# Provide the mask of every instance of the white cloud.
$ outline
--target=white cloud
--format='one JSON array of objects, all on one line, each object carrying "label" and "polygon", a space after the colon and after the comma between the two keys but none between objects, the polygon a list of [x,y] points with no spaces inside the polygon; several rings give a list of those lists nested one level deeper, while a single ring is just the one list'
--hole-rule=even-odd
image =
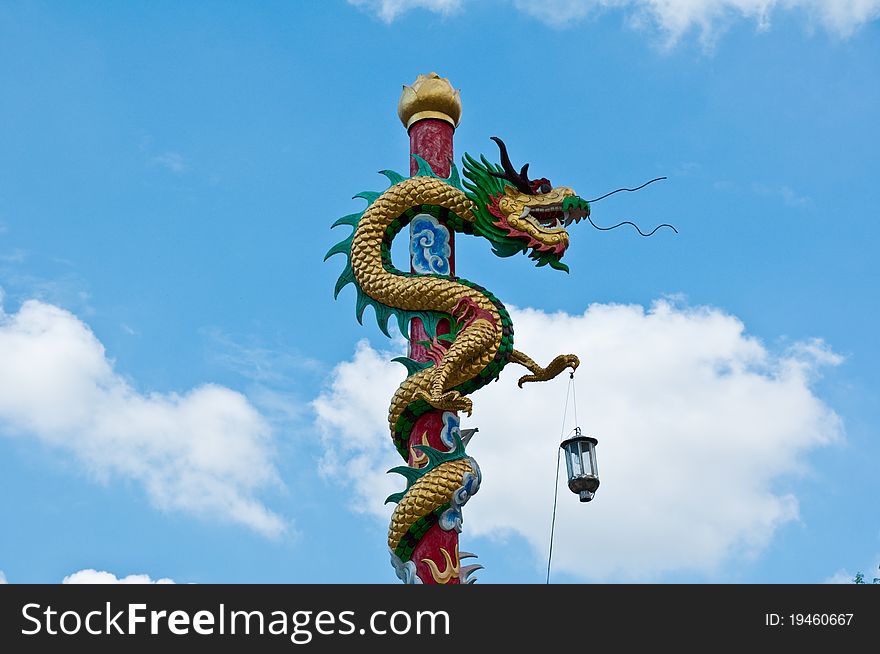
[{"label": "white cloud", "polygon": [[29,300],[15,314],[4,314],[0,295],[0,427],[0,433],[29,437],[71,453],[95,476],[103,480],[116,476],[140,482],[154,506],[241,524],[272,537],[284,532],[285,522],[254,497],[260,488],[280,483],[274,463],[269,424],[242,394],[221,386],[205,384],[183,394],[140,393],[114,369],[101,344],[86,324],[69,312],[41,301]]},{"label": "white cloud", "polygon": [[400,480],[383,473],[392,467],[399,465],[401,461],[391,445],[387,429],[387,408],[392,394],[401,380],[403,367],[388,360],[400,354],[374,351],[364,339],[358,343],[354,359],[339,364],[333,369],[331,386],[313,402],[325,451],[320,470],[323,475],[353,485],[355,491],[351,508],[360,512],[370,512],[390,517],[392,505],[381,505],[385,498],[400,489]]},{"label": "white cloud", "polygon": [[851,574],[845,570],[841,569],[833,575],[825,580],[824,583],[829,584],[849,584],[853,583],[854,574]]},{"label": "white cloud", "polygon": [[390,23],[400,15],[410,10],[419,8],[446,15],[458,10],[461,6],[463,0],[347,0],[353,5],[366,8],[375,13],[384,21]]},{"label": "white cloud", "polygon": [[[864,583],[869,584],[874,583],[874,578],[880,578],[880,556],[877,556],[872,564],[858,570],[863,574]],[[823,581],[827,584],[852,584],[856,576],[856,573],[851,573],[846,569],[841,569],[831,576]]]},{"label": "white cloud", "polygon": [[0,262],[16,264],[24,262],[28,256],[28,252],[20,248],[16,248],[9,253],[0,255]]},{"label": "white cloud", "polygon": [[254,382],[269,384],[283,384],[304,371],[316,372],[324,369],[320,361],[306,356],[293,349],[288,348],[268,347],[259,343],[240,343],[231,336],[214,327],[201,331],[211,342],[209,356],[216,363]]},{"label": "white cloud", "polygon": [[848,36],[864,24],[877,19],[880,15],[880,0],[785,0],[782,4],[786,7],[799,6],[806,10],[809,14],[817,19],[828,29],[835,32],[844,37]]},{"label": "white cloud", "polygon": [[699,31],[704,42],[709,42],[715,33],[735,19],[753,20],[759,30],[769,29],[771,9],[778,4],[776,0],[543,0],[539,2],[532,0],[514,0],[517,8],[554,27],[560,28],[569,26],[586,17],[596,15],[604,11],[618,9],[622,10],[631,26],[639,28],[654,27],[664,34],[670,45],[694,28]]},{"label": "white cloud", "polygon": [[138,575],[131,575],[120,578],[109,572],[92,569],[84,569],[63,578],[62,584],[175,584],[173,580],[166,578],[158,579],[154,581],[149,576],[144,574]]},{"label": "white cloud", "polygon": [[153,157],[151,161],[165,168],[175,174],[183,174],[188,168],[188,167],[182,155],[176,152],[169,151]]},{"label": "white cloud", "polygon": [[[623,11],[630,25],[639,28],[650,26],[660,31],[670,46],[692,30],[697,30],[703,43],[711,43],[718,32],[737,20],[751,20],[759,31],[770,30],[772,17],[782,12],[795,11],[805,15],[811,23],[819,23],[828,31],[845,38],[851,35],[863,25],[880,17],[880,0],[510,0],[516,8],[553,27],[561,28],[570,26],[587,17],[614,10]],[[421,8],[444,14],[460,9],[463,3],[459,0],[348,0],[352,4],[368,7],[388,23],[410,9]]]},{"label": "white cloud", "polygon": [[[592,305],[583,315],[549,314],[530,309],[513,311],[517,347],[542,363],[563,351],[579,354],[583,363],[576,380],[580,426],[599,438],[598,459],[602,482],[595,502],[582,505],[568,490],[561,475],[553,568],[584,579],[621,581],[657,579],[671,572],[716,573],[724,564],[759,553],[780,525],[798,518],[798,500],[783,488],[786,476],[812,474],[804,461],[809,451],[843,437],[841,420],[810,389],[820,367],[841,362],[821,341],[806,342],[774,355],[757,339],[747,336],[742,322],[718,309],[677,307],[662,300],[648,310],[636,305]],[[537,569],[546,564],[553,484],[567,378],[516,388],[521,370],[511,364],[498,381],[475,394],[475,414],[462,425],[481,428],[469,447],[484,473],[480,493],[465,507],[465,538],[522,535],[531,548]],[[375,351],[363,341],[352,359],[336,366],[329,386],[314,403],[325,448],[324,473],[351,486],[355,498],[354,509],[387,518],[392,507],[382,505],[383,498],[402,487],[401,479],[383,472],[399,462],[386,429],[387,403],[404,373],[399,364],[386,362],[395,354]]]},{"label": "white cloud", "polygon": [[[129,575],[125,577],[117,578],[114,574],[104,571],[98,571],[94,569],[83,569],[65,577],[61,584],[174,584],[175,582],[168,578],[162,578],[154,581],[149,576],[144,574],[136,575]],[[0,584],[7,584],[8,582],[3,572],[0,570]]]},{"label": "white cloud", "polygon": [[779,191],[785,205],[794,208],[802,208],[809,207],[813,204],[811,198],[797,194],[794,190],[787,186],[783,185]]},{"label": "white cloud", "polygon": [[753,191],[760,195],[770,197],[776,197],[782,200],[784,205],[791,208],[800,209],[811,208],[814,204],[812,198],[800,194],[787,185],[783,185],[776,187],[760,183],[754,183],[752,186]]}]

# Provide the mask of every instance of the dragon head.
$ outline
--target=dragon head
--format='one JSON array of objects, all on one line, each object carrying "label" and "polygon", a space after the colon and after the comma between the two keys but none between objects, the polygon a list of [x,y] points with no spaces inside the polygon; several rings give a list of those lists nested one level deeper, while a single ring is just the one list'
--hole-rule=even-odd
[{"label": "dragon head", "polygon": [[495,254],[499,256],[511,256],[519,252],[528,252],[530,257],[536,261],[538,266],[546,265],[567,271],[568,267],[559,261],[570,243],[566,227],[590,215],[589,204],[568,187],[553,187],[547,178],[529,180],[527,163],[517,172],[510,161],[505,144],[498,137],[492,137],[500,149],[501,166],[494,165],[482,157],[480,162],[466,154],[464,160],[465,187],[477,207],[472,228],[475,233],[485,237],[492,243]]}]

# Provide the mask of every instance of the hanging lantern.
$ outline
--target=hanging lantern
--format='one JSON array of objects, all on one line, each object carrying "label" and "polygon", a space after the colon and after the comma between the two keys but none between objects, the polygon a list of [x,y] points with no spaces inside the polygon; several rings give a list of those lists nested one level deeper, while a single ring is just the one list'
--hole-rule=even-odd
[{"label": "hanging lantern", "polygon": [[597,439],[582,435],[580,428],[576,426],[574,436],[563,441],[560,446],[564,452],[568,477],[568,486],[570,490],[578,495],[581,502],[588,502],[592,500],[599,485],[598,471],[596,461],[595,447],[598,443]]}]

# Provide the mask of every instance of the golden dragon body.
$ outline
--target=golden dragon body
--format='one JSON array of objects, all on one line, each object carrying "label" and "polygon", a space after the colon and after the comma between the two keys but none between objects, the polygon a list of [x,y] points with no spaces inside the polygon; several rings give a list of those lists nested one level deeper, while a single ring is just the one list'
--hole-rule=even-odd
[{"label": "golden dragon body", "polygon": [[[465,156],[465,180],[462,185],[454,166],[449,179],[436,177],[424,161],[419,160],[419,173],[409,179],[384,170],[393,184],[385,192],[360,194],[370,203],[365,211],[336,221],[354,227],[354,233],[327,254],[346,253],[350,261],[337,282],[336,294],[348,283],[356,285],[359,321],[366,306],[374,306],[380,326],[387,334],[387,320],[394,315],[405,335],[409,319],[421,318],[432,337],[429,363],[400,358],[410,373],[393,396],[388,415],[389,428],[397,450],[406,461],[413,424],[420,415],[432,409],[471,412],[473,402],[466,396],[496,378],[508,362],[520,364],[530,371],[519,382],[550,380],[567,368],[575,369],[579,362],[575,355],[560,355],[544,368],[513,348],[513,324],[503,304],[485,288],[451,275],[406,273],[393,267],[390,255],[392,239],[416,216],[430,215],[447,228],[488,238],[500,257],[526,251],[538,264],[567,269],[559,261],[569,242],[565,226],[589,214],[589,206],[568,187],[551,187],[546,179],[532,181],[513,170],[500,139],[503,168]],[[429,461],[422,469],[405,466],[393,469],[408,478],[407,489],[388,498],[398,502],[391,519],[387,544],[399,563],[406,564],[423,533],[437,520],[444,529],[460,528],[460,507],[479,487],[480,473],[476,462],[464,453],[464,445],[457,435],[448,453],[417,445]],[[450,321],[451,335],[437,338],[436,325],[441,318]]]}]

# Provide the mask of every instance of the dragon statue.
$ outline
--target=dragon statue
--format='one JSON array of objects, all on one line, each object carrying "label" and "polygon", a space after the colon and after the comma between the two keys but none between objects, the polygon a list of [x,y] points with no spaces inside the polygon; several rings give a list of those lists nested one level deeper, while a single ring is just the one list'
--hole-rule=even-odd
[{"label": "dragon statue", "polygon": [[[426,161],[413,154],[419,170],[409,179],[392,171],[382,171],[391,184],[384,192],[364,192],[357,195],[369,204],[364,211],[340,218],[332,226],[347,225],[355,228],[350,236],[330,249],[325,259],[342,252],[349,259],[335,286],[335,298],[348,283],[356,288],[356,317],[361,324],[365,309],[372,305],[381,331],[388,336],[388,320],[394,316],[403,335],[410,334],[409,321],[420,319],[430,339],[426,363],[403,357],[394,360],[405,364],[408,374],[393,396],[388,415],[389,430],[396,448],[405,461],[410,460],[410,436],[417,417],[433,409],[472,413],[469,395],[495,379],[509,362],[522,365],[530,372],[519,379],[519,384],[550,380],[568,368],[574,369],[580,364],[576,355],[559,355],[544,368],[514,347],[512,319],[504,306],[491,292],[472,282],[441,271],[429,274],[404,272],[392,266],[390,245],[397,234],[414,219],[435,219],[456,232],[483,237],[490,242],[494,253],[502,258],[524,252],[539,265],[567,271],[567,266],[560,261],[570,242],[566,227],[590,215],[590,205],[568,187],[553,187],[546,178],[529,180],[527,164],[517,171],[512,164],[502,140],[492,137],[500,149],[501,166],[491,163],[482,155],[479,160],[464,154],[462,180],[454,163],[448,178],[437,176]],[[454,428],[443,439],[449,451],[441,451],[425,444],[414,446],[421,452],[412,458],[422,467],[404,465],[391,470],[406,477],[406,489],[387,498],[395,503],[387,541],[400,579],[415,582],[415,564],[411,559],[418,542],[431,526],[439,522],[441,528],[461,530],[461,506],[478,490],[481,476],[476,462],[465,453],[466,439]],[[449,333],[439,334],[436,326],[445,318],[450,326]]]}]

